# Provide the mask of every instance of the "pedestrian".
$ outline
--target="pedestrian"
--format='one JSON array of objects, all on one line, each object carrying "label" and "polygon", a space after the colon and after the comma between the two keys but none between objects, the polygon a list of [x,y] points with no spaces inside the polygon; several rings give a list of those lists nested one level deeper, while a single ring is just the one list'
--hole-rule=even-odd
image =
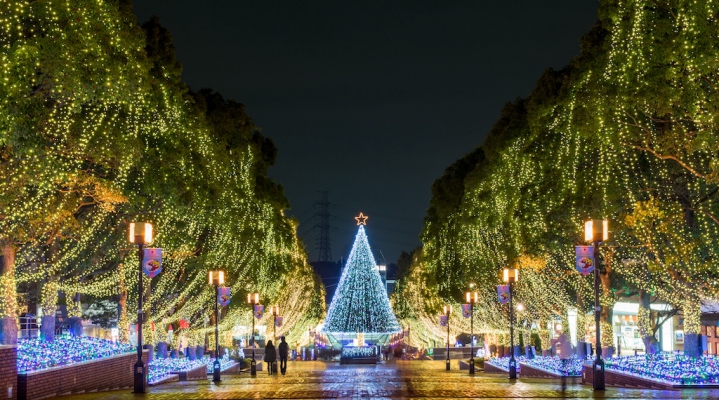
[{"label": "pedestrian", "polygon": [[284,335],[280,338],[281,342],[279,346],[280,370],[282,375],[285,375],[287,367],[287,362],[289,351],[289,346],[285,339]]},{"label": "pedestrian", "polygon": [[270,339],[266,344],[265,351],[264,360],[268,365],[268,371],[269,375],[273,375],[273,367],[276,360],[276,353],[275,348]]}]

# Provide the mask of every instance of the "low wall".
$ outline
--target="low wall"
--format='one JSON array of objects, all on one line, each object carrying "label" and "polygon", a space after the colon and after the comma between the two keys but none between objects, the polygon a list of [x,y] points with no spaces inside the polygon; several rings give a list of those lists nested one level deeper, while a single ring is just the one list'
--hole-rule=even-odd
[{"label": "low wall", "polygon": [[521,363],[521,372],[523,378],[531,378],[554,379],[564,379],[568,382],[580,382],[582,378],[581,376],[564,376],[560,374],[550,371],[532,366],[525,363]]},{"label": "low wall", "polygon": [[207,379],[207,367],[203,364],[195,368],[187,371],[171,371],[170,374],[174,374],[178,376],[179,381],[185,381],[196,380]]},{"label": "low wall", "polygon": [[231,366],[223,370],[221,370],[221,374],[238,374],[240,373],[241,365],[240,363],[233,363]]},{"label": "low wall", "polygon": [[0,398],[6,398],[10,400],[17,400],[17,349],[15,345],[0,345]]},{"label": "low wall", "polygon": [[[674,385],[657,381],[651,379],[647,379],[632,375],[605,369],[605,385],[608,386],[630,388],[661,389],[674,389]],[[583,365],[582,382],[584,384],[593,384],[593,367],[591,363],[587,363]]]},{"label": "low wall", "polygon": [[348,358],[341,358],[340,360],[340,364],[377,364],[378,362],[378,358],[376,357],[358,357],[352,358],[346,357]]},{"label": "low wall", "polygon": [[[468,359],[471,355],[471,349],[468,347],[454,348],[456,347],[450,347],[450,359],[454,360],[457,359]],[[447,348],[445,347],[433,348],[433,360],[445,360],[447,357]],[[477,350],[477,347],[474,347],[475,351]]]},{"label": "low wall", "polygon": [[[22,400],[30,399],[34,400],[68,394],[133,387],[133,366],[137,359],[137,353],[128,353],[121,355],[97,360],[93,360],[69,365],[54,367],[36,372],[22,373],[17,374],[18,390],[17,399]],[[148,351],[143,350],[143,359],[147,363]]]},{"label": "low wall", "polygon": [[562,375],[541,369],[533,367],[529,365],[524,363],[520,363],[521,367],[522,375],[523,378],[542,378],[557,379],[562,378]]},{"label": "low wall", "polygon": [[[255,350],[254,348],[255,355],[255,359],[258,363],[263,360],[264,356],[264,348],[256,348]],[[251,358],[252,356],[252,348],[243,348],[243,353],[245,358]]]},{"label": "low wall", "polygon": [[[507,374],[510,372],[509,371],[494,365],[488,362],[484,362],[484,372],[487,373]],[[518,370],[518,374],[519,376],[519,372]]]}]

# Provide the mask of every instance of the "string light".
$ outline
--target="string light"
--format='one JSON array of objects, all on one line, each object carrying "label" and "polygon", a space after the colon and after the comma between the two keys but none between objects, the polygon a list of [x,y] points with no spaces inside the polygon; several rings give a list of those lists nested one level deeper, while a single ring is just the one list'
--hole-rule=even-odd
[{"label": "string light", "polygon": [[[429,347],[443,338],[437,315],[443,304],[459,303],[458,293],[470,282],[480,282],[475,329],[493,341],[503,341],[504,311],[492,300],[500,268],[516,263],[526,278],[517,284],[516,298],[527,306],[525,330],[540,336],[542,348],[548,348],[551,335],[546,323],[558,318],[566,326],[567,308],[579,306],[578,336],[583,338],[592,301],[591,280],[574,272],[573,246],[582,243],[580,223],[589,217],[609,219],[613,224],[611,241],[601,252],[604,273],[600,302],[604,310],[610,310],[619,299],[640,289],[684,312],[684,331],[689,334],[700,333],[701,298],[717,298],[719,290],[715,261],[719,256],[719,204],[716,200],[719,177],[719,106],[713,88],[719,85],[716,69],[717,50],[713,44],[718,4],[714,2],[673,2],[665,7],[648,6],[648,1],[600,3],[600,23],[583,41],[583,51],[566,70],[547,72],[529,98],[507,106],[472,173],[459,177],[451,167],[443,179],[462,179],[464,193],[459,206],[432,199],[439,218],[428,216],[422,235],[423,248],[416,254],[409,272],[397,286],[392,300],[403,322],[412,326],[417,346]],[[602,347],[613,346],[614,334],[609,312],[602,316]],[[643,334],[651,335],[652,313],[642,309],[637,318]],[[454,335],[469,331],[468,323],[455,316]]]},{"label": "string light", "polygon": [[[189,327],[175,330],[177,342],[184,334],[192,344],[204,343],[205,317],[215,300],[212,289],[203,284],[208,270],[220,268],[228,272],[227,280],[235,297],[219,323],[223,344],[231,345],[233,328],[249,325],[251,317],[239,300],[249,290],[261,292],[266,300],[283,307],[285,325],[276,332],[297,344],[308,326],[316,326],[324,314],[324,288],[308,263],[305,251],[296,234],[297,222],[283,216],[286,200],[279,194],[270,194],[258,181],[266,178],[266,164],[254,127],[238,106],[231,113],[243,126],[232,131],[232,143],[228,143],[227,133],[193,103],[179,74],[157,74],[147,53],[145,35],[133,16],[112,3],[85,1],[68,8],[63,2],[0,1],[0,162],[0,246],[17,261],[12,269],[0,277],[0,317],[18,316],[17,287],[41,287],[43,303],[51,313],[56,301],[53,292],[64,291],[66,300],[82,294],[83,300],[119,297],[123,308],[119,316],[120,340],[127,341],[131,321],[126,310],[138,301],[137,285],[136,256],[125,238],[128,219],[138,215],[155,226],[158,234],[152,246],[164,248],[163,273],[146,284],[145,316],[157,329],[143,328],[147,344],[164,340],[168,325],[188,320]],[[67,307],[73,317],[81,314],[80,303],[70,302]],[[222,103],[230,109],[238,104],[227,101]]]},{"label": "string light", "polygon": [[115,343],[105,340],[87,337],[77,337],[64,335],[56,337],[54,342],[48,342],[38,338],[33,339],[19,340],[17,348],[17,369],[19,373],[32,372],[54,367],[126,354],[131,354],[136,348],[127,344]]},{"label": "string light", "polygon": [[386,291],[376,267],[376,263],[369,245],[364,226],[358,223],[359,229],[328,311],[324,324],[323,331],[336,335],[355,334],[359,333],[370,334],[389,334],[401,331],[391,307]]}]

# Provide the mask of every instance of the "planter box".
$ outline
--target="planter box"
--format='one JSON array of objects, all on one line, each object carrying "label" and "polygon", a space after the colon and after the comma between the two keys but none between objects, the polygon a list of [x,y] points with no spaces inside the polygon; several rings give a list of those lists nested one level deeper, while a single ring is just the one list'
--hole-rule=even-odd
[{"label": "planter box", "polygon": [[374,357],[358,357],[348,358],[350,357],[340,359],[340,364],[377,364],[378,360],[378,358],[373,356]]},{"label": "planter box", "polygon": [[532,366],[525,363],[520,363],[523,378],[534,378],[557,379],[565,379],[571,382],[575,381],[579,382],[581,378],[580,376],[564,376],[553,371],[549,371],[544,369]]},{"label": "planter box", "polygon": [[235,374],[239,374],[240,372],[240,368],[241,364],[239,363],[233,363],[231,366],[223,370],[221,370],[221,374],[230,374],[228,375]]},{"label": "planter box", "polygon": [[173,374],[169,374],[155,382],[149,383],[149,386],[155,386],[167,383],[180,381],[178,375]]},{"label": "planter box", "polygon": [[[631,374],[605,369],[605,385],[608,386],[628,388],[663,389],[703,389],[716,388],[718,385],[688,385],[674,384],[649,378],[641,377]],[[582,383],[591,385],[593,381],[593,368],[591,363],[585,363],[583,367]]]},{"label": "planter box", "polygon": [[185,381],[196,380],[207,379],[207,366],[203,364],[191,370],[183,371],[171,371],[170,374],[178,377],[179,381]]},{"label": "planter box", "polygon": [[[133,387],[133,366],[137,359],[136,353],[127,353],[127,354],[50,368],[39,371],[24,373],[18,373],[17,378],[18,392],[16,397],[20,400],[32,399],[36,400],[68,394]],[[147,363],[148,351],[143,350],[143,359]]]},{"label": "planter box", "polygon": [[[508,370],[497,366],[492,364],[488,362],[484,362],[484,372],[487,373],[508,374],[509,372]],[[518,370],[518,374],[519,376],[519,372]]]},{"label": "planter box", "polygon": [[0,345],[0,398],[5,398],[6,393],[8,399],[13,400],[17,399],[17,349],[15,345]]}]

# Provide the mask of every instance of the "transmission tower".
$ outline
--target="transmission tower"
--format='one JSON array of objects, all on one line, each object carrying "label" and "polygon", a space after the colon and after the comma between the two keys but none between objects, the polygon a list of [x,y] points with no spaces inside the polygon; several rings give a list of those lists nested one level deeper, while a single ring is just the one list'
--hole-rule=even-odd
[{"label": "transmission tower", "polygon": [[331,229],[330,220],[331,215],[329,211],[330,205],[331,205],[328,200],[328,191],[322,191],[322,199],[314,204],[320,207],[320,212],[314,214],[320,218],[320,223],[313,228],[319,228],[320,232],[320,236],[318,240],[318,244],[319,256],[318,261],[323,262],[332,262],[330,230]]}]

